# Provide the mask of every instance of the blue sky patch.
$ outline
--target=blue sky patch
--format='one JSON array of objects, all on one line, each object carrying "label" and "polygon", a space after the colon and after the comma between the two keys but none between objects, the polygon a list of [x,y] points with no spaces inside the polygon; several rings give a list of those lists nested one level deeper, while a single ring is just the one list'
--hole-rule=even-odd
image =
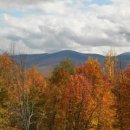
[{"label": "blue sky patch", "polygon": [[0,9],[0,14],[6,14],[16,17],[23,17],[23,13],[20,11],[14,10],[10,10]]},{"label": "blue sky patch", "polygon": [[110,0],[90,0],[86,3],[92,4],[96,4],[100,5],[111,4],[113,2]]}]

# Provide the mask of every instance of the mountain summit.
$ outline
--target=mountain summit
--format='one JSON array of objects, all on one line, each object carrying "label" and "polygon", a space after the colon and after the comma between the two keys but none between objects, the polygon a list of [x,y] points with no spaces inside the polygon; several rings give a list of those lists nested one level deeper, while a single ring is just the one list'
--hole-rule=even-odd
[{"label": "mountain summit", "polygon": [[[102,65],[103,65],[105,56],[104,56],[97,54],[86,54],[70,50],[65,50],[63,51],[57,52],[49,54],[48,53],[42,54],[25,54],[12,56],[12,57],[17,63],[19,60],[21,55],[22,56],[26,59],[27,68],[28,67],[30,67],[34,65],[41,71],[42,71],[46,74],[49,72],[47,71],[52,71],[55,66],[59,64],[59,63],[65,59],[69,59],[73,61],[72,62],[76,65],[80,65],[86,62],[89,57],[94,57],[92,58],[98,59],[101,64]],[[122,54],[117,56],[117,57],[122,63],[125,68],[130,62],[130,53],[124,53]]]}]

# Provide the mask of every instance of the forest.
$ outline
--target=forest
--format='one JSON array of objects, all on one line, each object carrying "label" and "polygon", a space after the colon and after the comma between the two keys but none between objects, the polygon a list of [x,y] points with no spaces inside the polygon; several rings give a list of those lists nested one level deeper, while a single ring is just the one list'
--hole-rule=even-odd
[{"label": "forest", "polygon": [[39,72],[35,66],[26,70],[24,59],[21,58],[19,64],[16,64],[10,57],[6,52],[0,56],[0,130],[130,130],[130,65],[126,69],[122,68],[121,62],[110,52],[106,57],[103,65],[100,64],[98,60],[91,57],[83,64],[79,66],[75,66],[69,59],[64,60],[58,65],[54,69],[50,77],[46,78],[43,73]]}]

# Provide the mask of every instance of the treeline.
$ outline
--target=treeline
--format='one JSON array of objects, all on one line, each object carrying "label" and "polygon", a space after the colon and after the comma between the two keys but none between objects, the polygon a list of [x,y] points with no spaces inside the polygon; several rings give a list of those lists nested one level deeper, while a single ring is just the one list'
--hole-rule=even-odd
[{"label": "treeline", "polygon": [[97,59],[89,58],[84,65],[77,67],[75,67],[70,60],[66,60],[60,63],[54,70],[51,76],[47,79],[34,67],[27,70],[25,66],[24,60],[20,60],[19,64],[15,64],[6,53],[0,56],[0,130],[130,130],[130,69],[129,65],[124,71],[116,58],[116,57],[111,54],[107,56],[104,62],[104,66],[101,66]]}]

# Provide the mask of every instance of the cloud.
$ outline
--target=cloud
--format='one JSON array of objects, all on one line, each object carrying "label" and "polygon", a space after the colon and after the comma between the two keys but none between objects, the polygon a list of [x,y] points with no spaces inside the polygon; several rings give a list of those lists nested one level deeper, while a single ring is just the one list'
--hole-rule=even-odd
[{"label": "cloud", "polygon": [[[27,53],[31,53],[52,52],[57,51],[65,49],[70,49],[83,52],[91,52],[105,54],[110,48],[114,48],[119,53],[126,51],[130,51],[130,30],[129,26],[130,20],[130,1],[128,0],[113,0],[108,4],[102,4],[91,2],[88,0],[43,0],[15,0],[9,4],[9,0],[4,0],[2,3],[0,0],[0,7],[4,10],[0,14],[0,28],[3,28],[0,31],[0,43],[4,49],[7,49],[7,45],[9,46],[10,43],[16,43],[16,46],[20,48],[24,48],[23,50]],[[16,10],[25,15],[19,17],[15,15],[8,13],[8,10],[14,11],[15,14]],[[6,46],[2,44],[7,44]]]}]

